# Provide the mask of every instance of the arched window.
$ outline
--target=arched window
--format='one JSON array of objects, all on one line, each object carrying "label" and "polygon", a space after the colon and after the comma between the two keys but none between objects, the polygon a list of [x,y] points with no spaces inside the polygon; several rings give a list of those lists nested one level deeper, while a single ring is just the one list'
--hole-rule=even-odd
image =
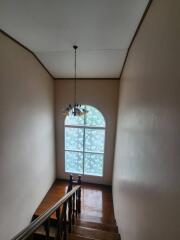
[{"label": "arched window", "polygon": [[87,109],[88,113],[82,116],[67,116],[65,120],[65,172],[96,176],[103,176],[104,149],[105,139],[105,120],[101,112],[94,107],[87,105],[82,106]]}]

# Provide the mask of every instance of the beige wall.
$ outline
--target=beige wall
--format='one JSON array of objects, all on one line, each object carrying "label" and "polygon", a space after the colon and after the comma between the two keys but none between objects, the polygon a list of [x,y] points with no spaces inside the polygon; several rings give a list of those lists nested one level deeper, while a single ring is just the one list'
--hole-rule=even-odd
[{"label": "beige wall", "polygon": [[31,219],[32,215],[40,202],[53,182],[55,177],[54,139],[53,112],[53,80],[42,67],[34,57],[30,53],[2,34],[0,32],[0,239],[4,240],[8,240],[15,234],[28,224]]},{"label": "beige wall", "polygon": [[120,232],[123,240],[175,240],[180,239],[180,0],[154,0],[136,38],[130,51],[120,84],[118,120],[113,185],[113,196],[115,208],[115,213]]},{"label": "beige wall", "polygon": [[[93,177],[83,176],[84,181],[99,183],[108,184],[112,184],[112,171],[113,167],[114,147],[115,130],[116,122],[116,116],[118,95],[119,81],[117,80],[104,80],[86,79],[84,80],[78,80],[77,87],[78,102],[82,104],[86,104],[94,106],[100,110],[103,114],[106,120],[106,126],[107,124],[106,133],[105,149],[104,168],[104,177]],[[74,80],[57,80],[55,81],[56,115],[56,139],[57,161],[57,178],[67,178],[68,176],[64,170],[64,120],[65,118],[62,114],[62,109],[68,105],[69,103],[73,102],[74,90]]]}]

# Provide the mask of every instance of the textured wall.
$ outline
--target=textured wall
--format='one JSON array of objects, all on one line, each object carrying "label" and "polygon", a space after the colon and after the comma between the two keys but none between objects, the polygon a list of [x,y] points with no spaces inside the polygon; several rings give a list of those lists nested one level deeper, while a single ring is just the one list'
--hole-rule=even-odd
[{"label": "textured wall", "polygon": [[113,183],[113,196],[115,208],[115,213],[120,232],[123,240],[175,240],[180,239],[180,0],[154,0],[143,23],[130,51],[120,84],[117,132]]},{"label": "textured wall", "polygon": [[[112,182],[112,175],[114,152],[114,146],[116,125],[118,93],[119,84],[119,80],[106,80],[85,79],[77,81],[77,99],[80,103],[94,106],[102,112],[105,118],[106,122],[106,134],[105,147],[104,170],[104,177],[99,177],[83,176],[83,180],[90,182],[109,184],[113,183]],[[65,174],[64,167],[64,121],[65,118],[62,114],[62,109],[70,103],[74,101],[74,80],[55,80],[55,92],[56,118],[55,116],[56,124],[56,139],[57,161],[57,177],[63,178],[69,177]]]},{"label": "textured wall", "polygon": [[4,240],[8,240],[15,234],[28,224],[35,210],[53,182],[55,177],[54,139],[53,100],[53,80],[42,67],[34,57],[30,53],[2,34],[0,32],[0,239]]}]

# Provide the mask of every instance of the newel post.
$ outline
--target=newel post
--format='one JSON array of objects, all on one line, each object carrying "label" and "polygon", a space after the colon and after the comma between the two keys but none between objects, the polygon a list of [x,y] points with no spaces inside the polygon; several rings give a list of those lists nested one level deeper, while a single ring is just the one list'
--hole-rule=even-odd
[{"label": "newel post", "polygon": [[81,211],[81,175],[79,175],[78,178],[78,185],[80,185],[80,187],[78,191],[78,213],[82,212]]},{"label": "newel post", "polygon": [[71,173],[70,175],[68,188],[68,192],[72,190],[73,180],[73,175]]}]

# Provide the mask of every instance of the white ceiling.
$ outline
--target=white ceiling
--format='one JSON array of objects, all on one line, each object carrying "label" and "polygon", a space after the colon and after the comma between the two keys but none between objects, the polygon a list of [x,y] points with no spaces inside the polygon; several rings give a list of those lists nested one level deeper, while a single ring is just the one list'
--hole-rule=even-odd
[{"label": "white ceiling", "polygon": [[82,78],[118,78],[120,74],[127,50],[147,4],[149,0],[50,0],[0,0],[0,27],[17,40],[33,51],[52,74],[56,78],[72,78],[74,75],[74,54],[72,45],[75,44],[79,45],[77,56],[77,77]]}]

